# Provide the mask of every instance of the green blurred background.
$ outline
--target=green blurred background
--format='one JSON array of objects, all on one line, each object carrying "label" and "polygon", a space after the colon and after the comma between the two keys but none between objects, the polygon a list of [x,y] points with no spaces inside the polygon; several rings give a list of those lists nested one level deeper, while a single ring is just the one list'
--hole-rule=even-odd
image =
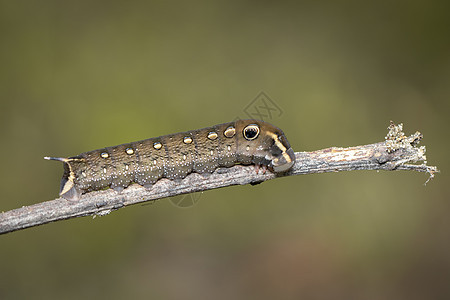
[{"label": "green blurred background", "polygon": [[0,186],[2,192],[0,212],[57,198],[62,165],[44,160],[44,156],[69,156],[93,149],[186,130],[195,129],[247,117],[244,110],[262,90],[284,111],[268,120],[283,129],[295,151],[308,151],[334,146],[350,146],[383,141],[390,120],[404,123],[407,135],[421,130],[428,153],[428,164],[438,166],[442,172],[425,187],[426,174],[410,172],[353,172],[289,177],[254,186],[235,187],[204,192],[196,205],[181,210],[167,199],[122,209],[104,217],[85,217],[50,224],[0,236],[0,299],[92,299],[450,299],[450,240],[448,152],[450,77],[450,22],[448,1],[292,1],[284,2],[240,1],[0,1],[0,39],[1,153]]}]

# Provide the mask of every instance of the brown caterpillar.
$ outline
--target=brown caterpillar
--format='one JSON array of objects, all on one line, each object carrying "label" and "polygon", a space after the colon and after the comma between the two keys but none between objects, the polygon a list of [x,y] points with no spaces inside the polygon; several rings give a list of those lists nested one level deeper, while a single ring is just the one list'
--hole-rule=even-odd
[{"label": "brown caterpillar", "polygon": [[173,134],[86,152],[76,156],[67,158],[45,157],[45,159],[64,162],[64,172],[60,187],[60,196],[70,200],[78,200],[83,193],[102,189],[110,187],[120,192],[132,183],[137,183],[148,188],[161,178],[176,179],[182,179],[192,172],[203,173],[210,173],[219,167],[230,167],[236,164],[254,164],[258,166],[264,166],[276,173],[286,171],[291,168],[295,161],[295,155],[283,132],[278,128],[261,120],[238,120],[234,122],[222,124],[207,128]]}]

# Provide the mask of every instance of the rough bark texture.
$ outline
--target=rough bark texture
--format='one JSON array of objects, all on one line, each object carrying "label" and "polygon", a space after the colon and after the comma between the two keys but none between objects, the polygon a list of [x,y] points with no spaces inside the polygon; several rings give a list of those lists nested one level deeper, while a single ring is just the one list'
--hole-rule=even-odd
[{"label": "rough bark texture", "polygon": [[[201,175],[194,173],[189,175],[181,181],[159,180],[150,190],[137,185],[132,185],[119,194],[112,189],[84,194],[80,201],[72,202],[60,198],[0,213],[0,234],[6,233],[55,221],[76,217],[92,215],[106,215],[112,211],[127,206],[148,201],[179,195],[235,185],[255,184],[279,177],[307,174],[359,170],[412,170],[430,173],[430,180],[438,171],[436,167],[426,165],[425,146],[417,147],[422,135],[418,132],[410,136],[405,136],[402,130],[402,124],[396,125],[391,122],[388,134],[383,142],[367,145],[345,148],[338,148],[334,147],[311,152],[296,152],[296,162],[292,169],[285,174],[277,175],[270,172],[256,172],[254,166],[247,166],[239,165],[229,168],[219,168],[213,174]],[[413,164],[418,162],[423,162],[423,164]]]}]

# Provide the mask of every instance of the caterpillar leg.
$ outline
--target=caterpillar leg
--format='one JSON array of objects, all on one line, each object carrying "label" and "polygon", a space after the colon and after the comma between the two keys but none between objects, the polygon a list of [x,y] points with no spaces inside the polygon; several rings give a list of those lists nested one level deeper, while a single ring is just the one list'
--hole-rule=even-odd
[{"label": "caterpillar leg", "polygon": [[267,170],[267,166],[266,165],[262,165],[256,164],[255,167],[256,174],[259,174],[260,169],[261,170],[263,175],[265,174]]}]

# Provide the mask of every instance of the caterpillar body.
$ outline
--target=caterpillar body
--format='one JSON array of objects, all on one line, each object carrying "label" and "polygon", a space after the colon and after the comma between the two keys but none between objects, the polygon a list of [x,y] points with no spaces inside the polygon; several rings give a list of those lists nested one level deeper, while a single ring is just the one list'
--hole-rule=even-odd
[{"label": "caterpillar body", "polygon": [[77,200],[85,193],[110,187],[119,192],[134,182],[148,188],[161,178],[176,179],[182,179],[192,172],[201,173],[210,173],[220,167],[230,167],[237,164],[253,164],[266,167],[273,172],[277,173],[289,170],[295,162],[295,155],[282,130],[266,122],[258,120],[238,120],[234,122],[221,124],[206,128],[162,136],[116,146],[99,149],[83,153],[77,156],[67,158],[45,157],[45,159],[60,161],[64,163],[64,172],[60,187],[60,196],[69,200]]}]

